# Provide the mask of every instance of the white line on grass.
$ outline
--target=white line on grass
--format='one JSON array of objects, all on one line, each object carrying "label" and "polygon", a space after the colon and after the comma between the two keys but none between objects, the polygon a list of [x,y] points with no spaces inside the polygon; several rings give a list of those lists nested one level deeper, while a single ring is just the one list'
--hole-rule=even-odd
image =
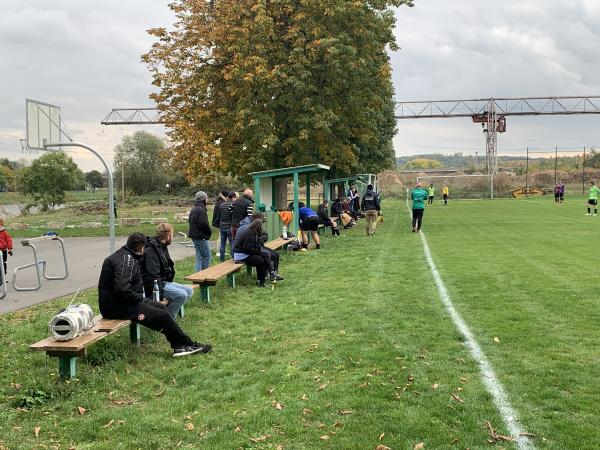
[{"label": "white line on grass", "polygon": [[[532,450],[536,448],[527,436],[522,436],[523,431],[520,425],[516,412],[511,406],[507,395],[496,375],[490,363],[465,322],[455,308],[433,260],[424,232],[420,232],[422,242],[426,259],[431,271],[442,302],[446,308],[455,325],[464,337],[467,345],[473,357],[479,364],[482,380],[488,391],[491,395],[496,406],[511,436],[518,440],[516,444],[518,448],[525,450]],[[409,207],[409,214],[412,219],[412,213]],[[408,206],[408,196],[407,198],[407,208]]]}]

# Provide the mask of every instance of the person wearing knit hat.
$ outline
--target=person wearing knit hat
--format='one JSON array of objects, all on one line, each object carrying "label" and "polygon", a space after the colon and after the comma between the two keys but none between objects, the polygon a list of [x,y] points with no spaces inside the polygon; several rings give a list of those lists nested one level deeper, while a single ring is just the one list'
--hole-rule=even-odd
[{"label": "person wearing knit hat", "polygon": [[208,268],[210,264],[211,253],[209,245],[209,241],[212,231],[208,218],[206,205],[208,196],[205,191],[198,191],[195,195],[195,204],[190,212],[188,220],[189,224],[188,236],[191,238],[194,244],[196,256],[195,263],[195,268],[196,272]]}]

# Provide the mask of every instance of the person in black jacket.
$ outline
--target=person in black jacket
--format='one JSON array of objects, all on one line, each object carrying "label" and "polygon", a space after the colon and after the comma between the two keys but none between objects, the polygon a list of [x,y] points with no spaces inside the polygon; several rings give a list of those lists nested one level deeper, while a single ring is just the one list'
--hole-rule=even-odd
[{"label": "person in black jacket", "polygon": [[153,290],[155,280],[158,285],[160,293],[160,298],[169,302],[167,308],[170,314],[175,318],[181,309],[181,306],[191,299],[193,295],[193,290],[191,286],[173,282],[175,271],[174,263],[169,254],[168,247],[172,243],[173,235],[173,225],[166,223],[161,223],[156,228],[156,236],[147,239],[144,250],[144,257],[141,264],[141,269],[145,293],[149,298]]},{"label": "person in black jacket", "polygon": [[249,217],[254,213],[254,204],[253,191],[250,189],[246,189],[243,194],[243,196],[235,201],[234,203],[232,215],[232,227],[231,225],[233,239],[235,240],[236,234],[241,222],[244,218]]},{"label": "person in black jacket", "polygon": [[239,263],[243,263],[249,266],[256,267],[257,275],[257,283],[259,287],[265,287],[265,281],[268,270],[268,261],[262,253],[262,219],[255,219],[248,226],[241,228],[234,241],[234,245],[233,254],[235,262]]},{"label": "person in black jacket", "polygon": [[328,206],[328,200],[324,200],[323,203],[318,206],[317,213],[319,219],[319,223],[327,227],[331,227],[333,237],[334,236],[340,236],[340,233],[336,223],[329,217]]},{"label": "person in black jacket", "polygon": [[188,236],[193,240],[196,255],[195,260],[195,268],[196,272],[208,268],[210,264],[211,254],[209,242],[212,232],[208,219],[207,210],[206,206],[208,197],[206,193],[202,191],[198,191],[195,195],[195,206],[190,212],[188,220],[189,224]]},{"label": "person in black jacket", "polygon": [[379,195],[373,191],[373,185],[368,185],[365,193],[363,197],[362,202],[361,208],[364,212],[367,220],[367,224],[366,231],[368,236],[374,236],[377,223],[377,220],[380,209],[380,204]]},{"label": "person in black jacket", "polygon": [[179,327],[165,306],[143,296],[143,284],[140,269],[140,261],[144,255],[144,245],[147,239],[143,234],[135,232],[128,237],[126,245],[121,248],[104,260],[98,284],[99,306],[102,316],[107,319],[130,320],[162,333],[170,344],[173,350],[173,358],[200,352],[206,353],[211,350],[211,344],[201,344],[194,341]]},{"label": "person in black jacket", "polygon": [[234,201],[236,196],[236,192],[228,192],[226,201],[220,203],[218,211],[219,219],[219,225],[220,240],[219,255],[221,262],[225,261],[226,252],[225,254],[227,241],[229,240],[231,255],[233,250],[233,241],[231,229],[232,225],[232,221]]}]

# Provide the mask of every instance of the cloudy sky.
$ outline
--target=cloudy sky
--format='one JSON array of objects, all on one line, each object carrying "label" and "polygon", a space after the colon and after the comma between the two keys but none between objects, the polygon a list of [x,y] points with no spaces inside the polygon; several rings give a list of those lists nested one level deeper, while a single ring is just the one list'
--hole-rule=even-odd
[{"label": "cloudy sky", "polygon": [[[391,54],[396,97],[399,101],[571,95],[600,95],[600,0],[506,0],[502,2],[485,2],[469,0],[415,0],[415,7],[398,9],[396,36],[402,50]],[[123,136],[138,129],[161,133],[161,128],[156,126],[137,127],[101,126],[99,121],[114,107],[133,107],[152,106],[147,96],[151,91],[150,76],[140,57],[153,41],[145,32],[150,27],[171,25],[173,18],[165,1],[151,0],[0,0],[0,156],[17,159],[23,156],[18,139],[24,137],[25,97],[59,105],[73,138],[95,147],[111,161],[113,148]],[[509,118],[508,132],[499,137],[499,154],[513,154],[528,146],[537,149],[578,149],[584,146],[600,146],[600,116]],[[483,153],[484,145],[481,128],[464,119],[427,119],[399,121],[395,146],[397,155],[431,153]],[[99,162],[84,151],[69,150],[83,170],[102,169]]]}]

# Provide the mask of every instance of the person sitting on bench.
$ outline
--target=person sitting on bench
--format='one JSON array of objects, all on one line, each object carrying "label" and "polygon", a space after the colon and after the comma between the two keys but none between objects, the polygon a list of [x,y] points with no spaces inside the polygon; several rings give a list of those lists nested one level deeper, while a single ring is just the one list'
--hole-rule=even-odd
[{"label": "person sitting on bench", "polygon": [[234,241],[234,261],[237,263],[243,263],[249,266],[256,267],[257,275],[257,283],[258,287],[265,287],[265,281],[267,272],[269,268],[267,257],[262,254],[262,219],[255,219],[247,226],[243,226],[239,228]]},{"label": "person sitting on bench", "polygon": [[[278,273],[279,265],[279,254],[275,251],[265,246],[265,243],[268,242],[268,235],[263,228],[259,238],[259,243],[261,246],[261,255],[267,260],[268,271],[271,281],[283,281],[285,278]],[[262,213],[253,213],[252,216],[247,217],[241,221],[239,231],[242,231],[248,227],[253,220],[260,219],[263,224],[267,222],[265,215]]]},{"label": "person sitting on bench", "polygon": [[194,341],[180,328],[164,305],[143,296],[143,284],[140,269],[140,261],[144,255],[144,246],[147,238],[141,233],[135,232],[128,237],[126,245],[121,248],[104,260],[98,284],[99,306],[102,316],[107,319],[129,320],[160,332],[166,337],[173,350],[173,357],[180,357],[199,352],[208,353],[211,349],[211,344],[202,344]]},{"label": "person sitting on bench", "polygon": [[154,282],[157,280],[160,292],[160,299],[166,299],[168,302],[167,309],[174,319],[184,304],[192,298],[193,294],[193,289],[189,286],[173,282],[175,271],[174,263],[169,254],[168,246],[171,245],[173,237],[173,225],[166,223],[157,224],[155,237],[149,238],[145,244],[144,255],[140,268],[141,269],[145,293],[148,297],[153,291]]},{"label": "person sitting on bench", "polygon": [[332,235],[335,236],[340,236],[340,233],[336,223],[329,217],[328,208],[328,200],[324,200],[323,203],[318,206],[317,214],[319,219],[319,223],[324,225],[326,227],[331,227]]}]

